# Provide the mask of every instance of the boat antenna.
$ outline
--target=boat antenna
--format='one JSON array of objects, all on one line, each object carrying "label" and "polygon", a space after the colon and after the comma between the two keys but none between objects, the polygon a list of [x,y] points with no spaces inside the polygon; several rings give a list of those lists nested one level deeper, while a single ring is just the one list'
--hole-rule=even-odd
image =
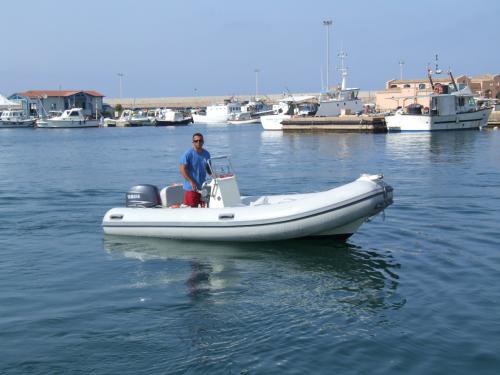
[{"label": "boat antenna", "polygon": [[435,72],[436,74],[440,74],[443,72],[439,69],[438,64],[438,54],[435,54]]}]

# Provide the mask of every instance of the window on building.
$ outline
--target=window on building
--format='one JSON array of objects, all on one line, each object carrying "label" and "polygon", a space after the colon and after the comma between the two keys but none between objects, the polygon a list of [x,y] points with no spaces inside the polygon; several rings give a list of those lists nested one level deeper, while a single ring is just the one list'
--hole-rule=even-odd
[{"label": "window on building", "polygon": [[425,83],[421,83],[418,85],[418,89],[421,90],[422,90],[426,89],[426,85]]},{"label": "window on building", "polygon": [[393,84],[389,86],[391,87],[389,88],[395,88],[399,87],[395,84]]},{"label": "window on building", "polygon": [[404,84],[404,86],[402,87],[406,88],[410,88],[411,87],[410,84]]}]

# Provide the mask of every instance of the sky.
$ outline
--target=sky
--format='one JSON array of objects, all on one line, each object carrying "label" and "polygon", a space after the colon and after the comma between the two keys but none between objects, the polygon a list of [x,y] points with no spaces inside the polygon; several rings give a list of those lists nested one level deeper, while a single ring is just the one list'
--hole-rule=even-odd
[{"label": "sky", "polygon": [[400,61],[404,61],[403,78],[425,78],[427,64],[433,63],[435,54],[439,54],[440,68],[451,68],[455,76],[500,73],[499,24],[500,0],[421,0],[414,2],[400,0],[316,1],[255,0],[248,2],[221,0],[85,0],[79,1],[45,0],[2,1],[0,29],[3,41],[3,52],[0,59],[0,93],[6,95],[32,89],[61,89],[96,90],[109,98],[118,98],[120,94],[118,73],[122,73],[122,94],[123,98],[246,95],[255,94],[257,77],[259,94],[319,92],[326,81],[327,29],[323,24],[323,20],[331,20],[329,49],[330,53],[329,83],[334,86],[340,82],[338,54],[342,47],[347,54],[346,64],[349,70],[348,86],[369,90],[383,89],[386,81],[400,77]]}]

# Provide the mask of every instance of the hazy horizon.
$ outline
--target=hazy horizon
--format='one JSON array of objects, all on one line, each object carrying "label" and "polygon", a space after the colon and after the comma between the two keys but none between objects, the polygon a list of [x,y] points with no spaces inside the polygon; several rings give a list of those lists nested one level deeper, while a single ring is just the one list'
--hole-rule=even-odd
[{"label": "hazy horizon", "polygon": [[404,61],[403,78],[423,78],[428,63],[433,63],[435,53],[439,54],[440,68],[451,68],[456,76],[498,73],[499,53],[495,47],[497,17],[500,13],[500,2],[488,0],[477,3],[461,1],[422,1],[417,5],[396,1],[365,1],[353,3],[279,1],[273,2],[255,1],[250,4],[238,4],[225,0],[212,3],[197,1],[106,1],[88,0],[84,4],[64,3],[53,0],[42,2],[30,0],[21,3],[6,3],[2,7],[4,17],[0,26],[4,38],[10,41],[4,45],[5,52],[0,68],[0,93],[6,95],[31,89],[95,89],[110,98],[119,98],[119,73],[123,73],[122,98],[146,97],[251,95],[255,93],[255,69],[259,69],[259,94],[274,94],[289,90],[293,92],[319,92],[326,81],[326,29],[322,20],[333,20],[330,30],[330,86],[340,83],[338,54],[342,46],[348,56],[346,62],[349,69],[349,86],[369,91],[383,88],[386,81],[400,77],[400,61]]}]

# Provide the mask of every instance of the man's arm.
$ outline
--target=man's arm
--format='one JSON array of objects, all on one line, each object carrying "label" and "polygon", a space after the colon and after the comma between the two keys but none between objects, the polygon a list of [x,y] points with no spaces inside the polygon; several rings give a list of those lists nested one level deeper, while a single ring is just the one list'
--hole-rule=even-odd
[{"label": "man's arm", "polygon": [[189,175],[185,164],[180,164],[179,170],[183,177],[189,182],[191,186],[193,191],[197,191],[197,187],[195,182],[194,181]]}]

